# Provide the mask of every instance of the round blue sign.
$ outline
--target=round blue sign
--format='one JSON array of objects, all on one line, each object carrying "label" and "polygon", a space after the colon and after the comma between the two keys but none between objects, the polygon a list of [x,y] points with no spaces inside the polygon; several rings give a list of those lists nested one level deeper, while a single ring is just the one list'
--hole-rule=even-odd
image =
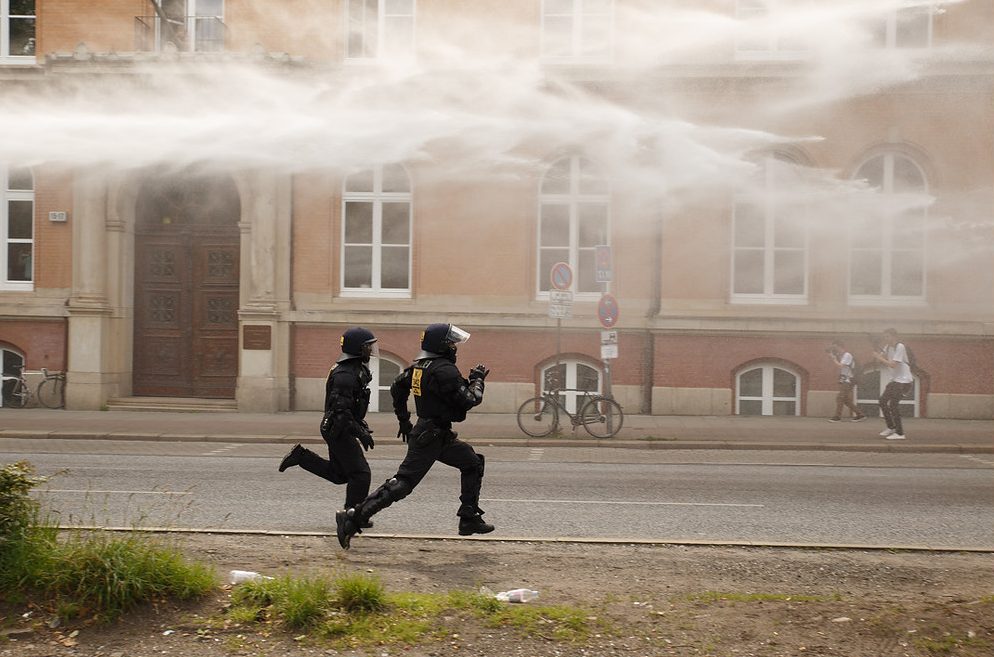
[{"label": "round blue sign", "polygon": [[598,317],[603,327],[607,328],[611,328],[615,326],[617,322],[619,314],[619,307],[616,298],[610,294],[604,294],[598,303]]},{"label": "round blue sign", "polygon": [[573,278],[573,273],[569,264],[564,262],[557,262],[552,266],[550,274],[551,282],[553,287],[558,290],[569,290],[571,286]]}]

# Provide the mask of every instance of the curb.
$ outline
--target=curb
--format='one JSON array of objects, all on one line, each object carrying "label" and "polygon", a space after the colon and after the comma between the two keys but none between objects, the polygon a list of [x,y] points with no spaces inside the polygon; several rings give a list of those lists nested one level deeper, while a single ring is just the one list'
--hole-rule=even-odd
[{"label": "curb", "polygon": [[[910,453],[994,454],[994,445],[917,443],[888,441],[851,443],[837,443],[815,442],[808,443],[711,440],[601,440],[506,438],[467,437],[466,442],[497,446],[524,447],[544,447],[599,448],[660,450],[754,450],[779,451],[825,451]],[[0,430],[0,438],[27,439],[134,441],[276,444],[322,444],[321,440],[308,436],[281,434],[263,435],[108,432]]]},{"label": "curb", "polygon": [[[974,546],[955,547],[922,545],[844,544],[824,543],[806,543],[722,540],[611,538],[550,537],[518,537],[462,536],[419,534],[364,534],[363,539],[448,541],[446,540],[503,543],[528,543],[622,545],[714,547],[766,548],[812,550],[846,550],[959,553],[994,553],[994,548]],[[336,535],[330,532],[288,531],[214,528],[120,527],[77,526],[60,528],[64,530],[90,530],[119,532],[238,535],[293,536],[335,539]]]}]

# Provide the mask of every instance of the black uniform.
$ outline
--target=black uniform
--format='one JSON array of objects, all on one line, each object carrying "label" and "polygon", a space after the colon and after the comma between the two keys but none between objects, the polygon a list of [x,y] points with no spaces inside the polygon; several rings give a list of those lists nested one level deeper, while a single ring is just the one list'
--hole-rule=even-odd
[{"label": "black uniform", "polygon": [[482,378],[470,382],[462,376],[454,363],[447,358],[441,356],[420,359],[401,373],[391,386],[394,410],[402,425],[409,423],[410,413],[407,408],[407,399],[413,394],[418,417],[417,423],[407,436],[408,451],[395,476],[381,486],[356,507],[350,518],[361,526],[374,514],[408,495],[421,481],[436,461],[459,469],[461,474],[460,506],[457,514],[461,519],[461,533],[481,533],[477,525],[474,532],[462,531],[465,522],[483,523],[478,519],[483,513],[478,504],[484,469],[484,457],[476,453],[470,445],[458,439],[452,428],[452,423],[463,421],[468,410],[482,402],[484,385]]},{"label": "black uniform", "polygon": [[360,358],[353,358],[338,363],[330,372],[327,380],[324,413],[321,426],[321,433],[328,446],[330,456],[327,460],[304,447],[299,455],[299,466],[335,484],[347,483],[345,503],[345,509],[360,503],[368,494],[371,478],[371,473],[360,443],[372,445],[365,419],[371,393],[368,387],[372,377],[370,371]]}]

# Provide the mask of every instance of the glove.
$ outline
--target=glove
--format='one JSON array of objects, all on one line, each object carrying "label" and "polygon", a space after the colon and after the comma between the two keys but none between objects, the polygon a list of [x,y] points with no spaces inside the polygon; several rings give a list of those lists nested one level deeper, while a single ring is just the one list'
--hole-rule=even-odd
[{"label": "glove", "polygon": [[478,364],[472,368],[470,372],[468,377],[469,381],[473,381],[478,379],[482,381],[486,378],[490,371],[486,366],[482,364]]},{"label": "glove", "polygon": [[413,425],[409,419],[398,419],[399,425],[399,429],[397,435],[398,438],[402,438],[402,441],[406,443],[408,439],[409,434],[413,429]]},{"label": "glove", "polygon": [[365,451],[374,448],[374,441],[372,437],[372,432],[364,421],[357,423],[356,436],[359,441],[362,445]]}]

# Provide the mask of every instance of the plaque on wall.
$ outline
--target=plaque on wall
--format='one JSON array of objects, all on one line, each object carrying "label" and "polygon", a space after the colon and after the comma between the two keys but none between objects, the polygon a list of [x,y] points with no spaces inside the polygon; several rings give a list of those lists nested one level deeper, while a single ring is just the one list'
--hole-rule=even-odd
[{"label": "plaque on wall", "polygon": [[267,350],[271,349],[271,327],[267,325],[245,325],[243,328],[243,349],[248,350]]}]

